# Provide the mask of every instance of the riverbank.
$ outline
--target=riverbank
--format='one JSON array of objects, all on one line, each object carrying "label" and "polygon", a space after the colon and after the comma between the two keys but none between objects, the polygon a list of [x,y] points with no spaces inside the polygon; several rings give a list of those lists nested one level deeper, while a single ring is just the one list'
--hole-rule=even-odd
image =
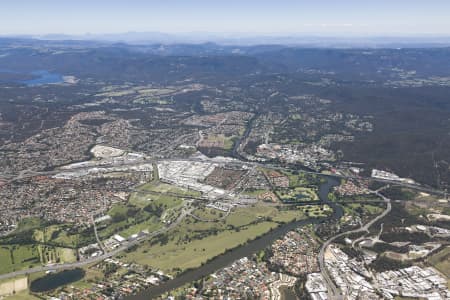
[{"label": "riverbank", "polygon": [[329,218],[338,219],[342,216],[343,212],[342,208],[328,199],[328,194],[334,186],[339,185],[339,180],[331,176],[323,176],[327,180],[319,187],[319,200],[333,208],[333,214],[327,218],[321,218],[302,220],[284,224],[258,238],[231,250],[211,260],[200,267],[186,272],[177,277],[158,286],[152,287],[141,292],[136,295],[125,298],[131,300],[151,299],[191,282],[195,281],[207,276],[239,259],[250,255],[264,249],[274,241],[284,235],[288,232],[297,228],[311,224],[317,224]]}]

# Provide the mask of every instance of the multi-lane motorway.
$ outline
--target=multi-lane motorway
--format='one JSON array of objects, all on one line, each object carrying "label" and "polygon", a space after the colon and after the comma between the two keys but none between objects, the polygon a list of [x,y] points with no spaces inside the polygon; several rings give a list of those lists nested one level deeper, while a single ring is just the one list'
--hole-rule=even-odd
[{"label": "multi-lane motorway", "polygon": [[147,235],[143,236],[132,241],[127,242],[119,247],[96,257],[92,257],[81,261],[72,263],[58,264],[43,266],[36,267],[28,269],[21,270],[9,273],[0,275],[0,280],[11,278],[22,275],[25,275],[52,270],[63,270],[86,266],[87,265],[99,262],[107,258],[110,258],[131,247],[138,244],[143,241],[149,239],[158,235],[166,232],[175,227],[179,225],[182,220],[189,214],[191,213],[192,209],[183,209],[179,217],[173,223],[168,226],[162,228],[152,232]]},{"label": "multi-lane motorway", "polygon": [[[98,256],[84,260],[79,262],[37,267],[0,275],[0,280],[28,274],[51,270],[61,270],[84,266],[104,260],[104,259],[112,257],[144,240],[165,232],[178,225],[186,215],[191,212],[184,209],[178,219],[173,223],[168,226],[153,232],[145,236],[125,244],[111,251]],[[359,229],[339,234],[331,239],[324,243],[319,255],[319,259],[321,270],[325,270],[323,257],[325,248],[334,240],[339,237],[349,233],[365,231],[374,223],[385,216],[390,211],[391,207],[390,200],[379,193],[377,193],[387,204],[387,209],[379,216]],[[14,181],[26,178],[29,178],[40,175],[54,175],[66,171],[75,171],[90,168],[88,167],[78,167],[80,168],[64,169],[65,170],[58,169],[50,171],[24,171],[12,176],[2,175],[10,181]],[[123,162],[119,164],[109,165],[103,165],[100,167],[134,166],[142,164],[155,163],[162,161],[192,161],[215,162],[219,163],[224,161],[205,160],[197,158],[192,158],[188,159],[148,159],[137,162]],[[429,192],[445,196],[446,192],[422,186],[380,179],[370,179],[372,180],[403,186],[422,191]],[[287,168],[269,164],[265,164],[253,162],[227,161],[227,163],[242,165],[256,166],[281,170],[291,170]],[[347,176],[334,174],[329,176],[319,172],[301,170],[297,170],[300,172],[338,178],[355,179],[362,179],[359,177]],[[337,294],[336,288],[331,281],[326,271],[323,274],[330,286],[332,294]]]},{"label": "multi-lane motorway", "polygon": [[379,215],[364,225],[357,229],[352,230],[340,233],[336,235],[325,241],[320,249],[318,258],[319,262],[319,266],[323,277],[327,285],[328,291],[329,299],[342,299],[342,296],[338,289],[329,275],[327,268],[326,268],[324,255],[327,248],[332,242],[338,238],[354,233],[363,232],[367,232],[370,227],[378,221],[385,217],[392,209],[391,200],[383,195],[377,191],[373,192],[383,199],[386,204],[386,209]]}]

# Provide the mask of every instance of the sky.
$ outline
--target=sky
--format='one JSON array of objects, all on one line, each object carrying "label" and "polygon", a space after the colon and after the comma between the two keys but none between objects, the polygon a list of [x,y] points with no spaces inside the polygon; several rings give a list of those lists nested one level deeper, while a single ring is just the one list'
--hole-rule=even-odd
[{"label": "sky", "polygon": [[92,34],[138,32],[189,33],[197,32],[286,35],[299,34],[317,34],[333,36],[344,35],[366,36],[377,35],[450,35],[450,0],[284,0],[163,0],[157,1],[145,0],[0,0],[0,35],[30,34],[34,35],[51,34]]}]

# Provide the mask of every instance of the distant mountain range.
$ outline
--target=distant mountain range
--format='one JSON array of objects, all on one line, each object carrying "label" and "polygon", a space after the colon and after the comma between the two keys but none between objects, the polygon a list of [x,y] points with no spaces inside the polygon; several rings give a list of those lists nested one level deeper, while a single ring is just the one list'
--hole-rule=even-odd
[{"label": "distant mountain range", "polygon": [[311,35],[262,35],[223,33],[188,33],[172,34],[157,32],[126,32],[128,33],[106,34],[95,34],[73,35],[59,34],[37,35],[7,36],[2,36],[8,38],[33,39],[55,41],[69,40],[92,41],[111,43],[123,43],[136,45],[157,44],[177,44],[181,43],[192,44],[213,43],[221,45],[235,45],[240,46],[265,45],[283,45],[304,47],[337,48],[405,48],[446,47],[450,47],[450,36],[369,36],[365,37],[353,36],[328,36],[309,34]]}]

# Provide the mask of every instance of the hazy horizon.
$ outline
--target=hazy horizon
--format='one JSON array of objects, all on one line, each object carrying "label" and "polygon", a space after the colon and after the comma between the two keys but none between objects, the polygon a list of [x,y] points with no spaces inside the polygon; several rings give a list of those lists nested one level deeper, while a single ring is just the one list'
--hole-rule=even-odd
[{"label": "hazy horizon", "polygon": [[260,0],[239,1],[235,0],[223,2],[200,0],[182,1],[178,0],[166,1],[149,1],[137,0],[130,3],[116,0],[81,1],[71,2],[50,0],[34,1],[27,0],[18,2],[1,2],[0,7],[0,35],[46,35],[51,34],[80,35],[91,34],[96,35],[138,33],[157,33],[183,35],[196,33],[220,35],[271,36],[313,35],[343,37],[412,36],[450,36],[449,1],[437,0],[427,2],[415,0],[400,0],[396,1],[382,0],[371,2],[353,0],[341,1],[324,0],[317,3],[300,0],[290,0],[279,2]]}]

